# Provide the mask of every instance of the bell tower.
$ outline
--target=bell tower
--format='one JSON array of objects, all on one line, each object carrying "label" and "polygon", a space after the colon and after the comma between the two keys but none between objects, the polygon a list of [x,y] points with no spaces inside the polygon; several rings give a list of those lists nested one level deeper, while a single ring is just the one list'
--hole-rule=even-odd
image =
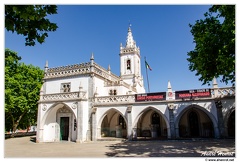
[{"label": "bell tower", "polygon": [[131,25],[129,25],[128,30],[127,36],[126,43],[125,47],[120,44],[120,76],[123,81],[127,83],[136,88],[138,93],[144,93],[145,91],[145,89],[143,83],[143,78],[141,72],[141,67],[140,52],[140,48],[136,46],[136,43],[133,38],[131,29]]}]

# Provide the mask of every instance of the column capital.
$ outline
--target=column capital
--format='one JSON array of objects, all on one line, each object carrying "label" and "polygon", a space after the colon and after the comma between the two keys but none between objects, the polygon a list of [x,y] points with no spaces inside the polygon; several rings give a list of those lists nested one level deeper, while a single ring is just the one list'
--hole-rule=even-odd
[{"label": "column capital", "polygon": [[168,105],[167,105],[169,110],[173,110],[175,107],[174,103],[168,103]]},{"label": "column capital", "polygon": [[127,112],[130,113],[131,113],[132,109],[132,105],[128,105],[130,106],[127,106]]},{"label": "column capital", "polygon": [[97,110],[97,107],[92,107],[91,112],[91,113],[95,114]]}]

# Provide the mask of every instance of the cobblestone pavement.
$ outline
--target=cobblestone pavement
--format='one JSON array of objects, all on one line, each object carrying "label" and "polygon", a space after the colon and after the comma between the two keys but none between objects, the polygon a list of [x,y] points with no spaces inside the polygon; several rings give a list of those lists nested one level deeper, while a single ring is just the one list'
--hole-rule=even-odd
[{"label": "cobblestone pavement", "polygon": [[181,140],[156,140],[148,141],[150,140],[136,141],[103,141],[78,143],[65,141],[56,143],[34,143],[34,137],[22,137],[20,138],[6,139],[4,145],[4,158],[32,158],[55,157],[62,157],[95,158],[118,157],[204,157],[236,157],[235,152],[235,139],[211,139]]}]

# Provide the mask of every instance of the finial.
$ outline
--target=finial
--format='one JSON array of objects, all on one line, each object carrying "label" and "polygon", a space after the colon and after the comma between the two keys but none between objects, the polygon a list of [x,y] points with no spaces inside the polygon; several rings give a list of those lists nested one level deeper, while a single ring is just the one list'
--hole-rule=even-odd
[{"label": "finial", "polygon": [[46,60],[45,67],[46,68],[48,68],[48,60]]},{"label": "finial", "polygon": [[46,59],[45,68],[45,72],[47,72],[48,68],[48,61]]},{"label": "finial", "polygon": [[168,91],[172,91],[172,89],[170,81],[168,79]]},{"label": "finial", "polygon": [[214,77],[213,80],[213,88],[218,88],[218,85],[216,77]]},{"label": "finial", "polygon": [[89,60],[94,60],[94,55],[92,51],[91,59]]},{"label": "finial", "polygon": [[129,19],[129,27],[133,26],[131,25],[131,21]]},{"label": "finial", "polygon": [[111,71],[111,68],[109,63],[108,67],[108,71]]}]

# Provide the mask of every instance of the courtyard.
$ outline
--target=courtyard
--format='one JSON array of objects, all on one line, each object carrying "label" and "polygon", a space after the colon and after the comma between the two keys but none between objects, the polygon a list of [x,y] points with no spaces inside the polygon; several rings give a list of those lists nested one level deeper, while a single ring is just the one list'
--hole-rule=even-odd
[{"label": "courtyard", "polygon": [[64,141],[59,142],[55,143],[35,143],[35,136],[22,137],[16,138],[6,139],[4,145],[4,158],[42,158],[53,157],[61,158],[59,157],[78,158],[96,158],[119,157],[197,157],[201,158],[212,157],[236,157],[235,152],[235,139],[195,139],[173,140],[141,140],[135,141],[113,140],[98,141],[94,142],[93,141],[87,142],[79,143]]}]

